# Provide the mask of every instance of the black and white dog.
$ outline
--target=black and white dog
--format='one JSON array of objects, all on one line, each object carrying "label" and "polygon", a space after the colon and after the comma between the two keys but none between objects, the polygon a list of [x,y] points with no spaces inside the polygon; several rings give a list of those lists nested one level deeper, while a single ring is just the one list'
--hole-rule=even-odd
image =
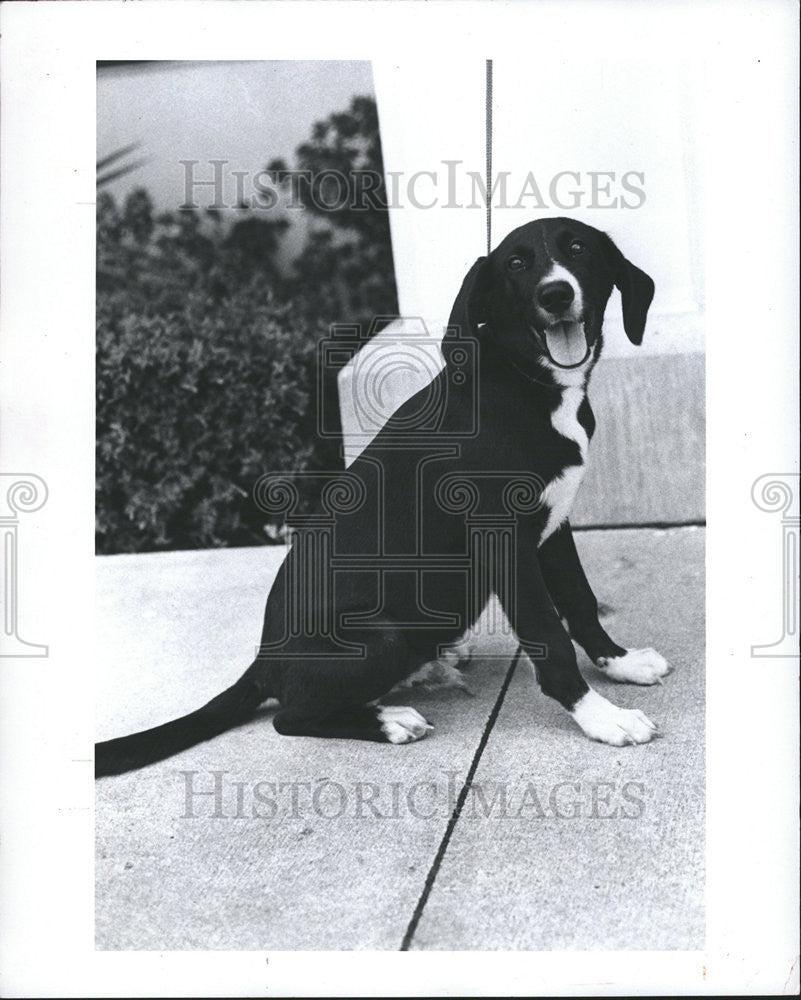
[{"label": "black and white dog", "polygon": [[[607,676],[622,683],[653,684],[670,671],[664,658],[651,649],[627,650],[613,642],[599,622],[597,603],[580,563],[567,517],[581,481],[594,421],[586,386],[602,348],[602,319],[614,285],[621,291],[625,334],[639,345],[655,288],[651,278],[628,261],[607,235],[575,220],[556,218],[532,222],[510,233],[494,251],[471,268],[456,299],[442,347],[445,367],[431,385],[403,404],[343,476],[343,488],[359,481],[363,501],[336,516],[335,557],[351,561],[323,591],[329,632],[287,631],[307,573],[317,571],[307,560],[308,549],[295,540],[268,596],[259,655],[238,681],[199,710],[154,729],[96,745],[96,776],[115,774],[160,760],[243,722],[268,698],[281,703],[273,721],[278,733],[405,743],[422,738],[431,727],[414,708],[381,706],[378,700],[457,640],[493,591],[497,593],[523,650],[530,654],[541,689],[560,703],[589,738],[615,745],[647,743],[658,729],[641,711],[620,709],[589,687],[579,671],[571,636]],[[463,559],[469,548],[465,511],[469,507],[475,524],[508,512],[509,483],[524,471],[542,486],[536,503],[517,507],[510,551],[490,545],[466,573]],[[474,379],[454,378],[464,336],[475,338],[478,352]],[[437,421],[415,428],[415,414],[432,412],[421,401],[438,401]],[[452,502],[460,486],[470,494],[467,506]]]}]

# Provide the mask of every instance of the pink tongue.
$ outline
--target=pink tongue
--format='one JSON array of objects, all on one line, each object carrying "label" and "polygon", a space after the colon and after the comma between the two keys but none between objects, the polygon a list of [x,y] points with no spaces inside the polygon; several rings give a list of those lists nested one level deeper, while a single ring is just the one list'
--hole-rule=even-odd
[{"label": "pink tongue", "polygon": [[556,364],[568,367],[580,364],[587,355],[587,345],[582,324],[577,322],[561,322],[552,325],[545,330],[545,339],[549,355]]}]

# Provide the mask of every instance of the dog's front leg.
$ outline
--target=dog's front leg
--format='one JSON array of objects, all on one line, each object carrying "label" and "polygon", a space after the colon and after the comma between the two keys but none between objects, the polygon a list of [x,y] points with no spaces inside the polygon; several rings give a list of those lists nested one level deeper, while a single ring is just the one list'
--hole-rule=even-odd
[{"label": "dog's front leg", "polygon": [[516,593],[513,599],[503,599],[504,606],[523,649],[532,660],[539,684],[545,694],[556,699],[570,714],[588,737],[616,746],[645,743],[651,740],[658,728],[640,711],[621,709],[590,688],[579,671],[574,648],[550,597],[536,553],[523,555],[519,551],[516,569]]},{"label": "dog's front leg", "polygon": [[605,631],[599,621],[597,601],[582,567],[569,522],[565,523],[547,539],[537,551],[546,585],[559,613],[566,619],[571,635],[584,649],[592,661],[612,680],[645,685],[661,683],[661,679],[671,671],[668,662],[652,648],[628,650],[616,644]]}]

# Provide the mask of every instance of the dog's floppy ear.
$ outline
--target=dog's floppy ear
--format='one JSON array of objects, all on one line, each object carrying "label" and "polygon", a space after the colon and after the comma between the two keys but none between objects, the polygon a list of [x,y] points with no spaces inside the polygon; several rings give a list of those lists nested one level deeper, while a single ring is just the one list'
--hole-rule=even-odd
[{"label": "dog's floppy ear", "polygon": [[627,260],[611,239],[607,237],[613,272],[613,280],[615,285],[621,292],[624,329],[630,341],[636,345],[640,345],[643,338],[647,314],[654,295],[655,285],[650,276]]},{"label": "dog's floppy ear", "polygon": [[487,321],[487,302],[490,279],[489,257],[479,257],[466,275],[453,305],[448,323],[449,333],[453,330],[456,336],[476,336],[478,325]]}]

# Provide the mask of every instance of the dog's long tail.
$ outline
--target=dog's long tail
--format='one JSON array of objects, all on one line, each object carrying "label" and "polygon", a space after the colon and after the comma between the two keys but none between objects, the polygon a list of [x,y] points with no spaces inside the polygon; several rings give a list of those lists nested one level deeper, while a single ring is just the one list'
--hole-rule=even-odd
[{"label": "dog's long tail", "polygon": [[120,774],[162,760],[194,745],[210,739],[250,718],[261,703],[270,696],[249,669],[237,682],[194,712],[159,726],[127,736],[99,743],[95,747],[95,777]]}]

